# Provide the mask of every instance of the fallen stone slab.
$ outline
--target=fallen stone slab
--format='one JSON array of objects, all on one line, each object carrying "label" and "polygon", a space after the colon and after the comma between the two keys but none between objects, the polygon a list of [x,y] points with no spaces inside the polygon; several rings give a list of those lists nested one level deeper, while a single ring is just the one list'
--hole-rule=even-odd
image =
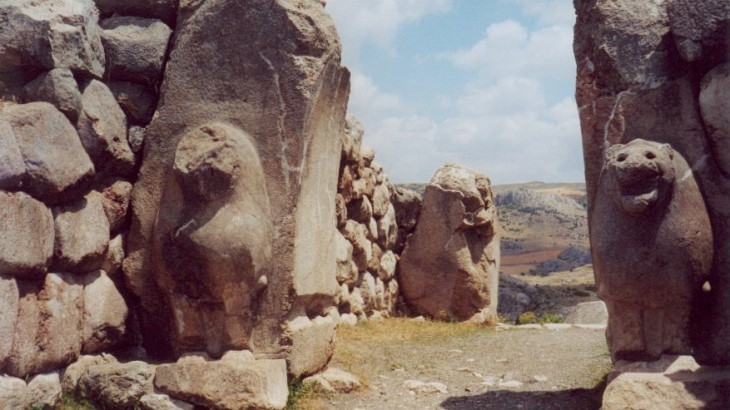
[{"label": "fallen stone slab", "polygon": [[140,360],[127,363],[118,363],[102,364],[89,366],[79,380],[79,387],[83,395],[91,400],[96,404],[110,410],[120,410],[132,408],[139,403],[142,396],[153,392],[153,378],[155,374],[155,367]]}]

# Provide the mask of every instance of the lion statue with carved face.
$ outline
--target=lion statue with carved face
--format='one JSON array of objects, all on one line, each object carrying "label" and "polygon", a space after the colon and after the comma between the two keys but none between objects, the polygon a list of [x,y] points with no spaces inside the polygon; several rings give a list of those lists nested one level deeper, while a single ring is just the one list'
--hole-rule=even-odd
[{"label": "lion statue with carved face", "polygon": [[690,321],[693,302],[709,275],[713,256],[712,230],[702,194],[685,159],[669,145],[641,139],[636,139],[626,144],[617,144],[607,148],[589,221],[594,268],[599,297],[606,302],[609,313],[607,337],[613,359],[646,360],[658,359],[663,354],[691,354]]}]

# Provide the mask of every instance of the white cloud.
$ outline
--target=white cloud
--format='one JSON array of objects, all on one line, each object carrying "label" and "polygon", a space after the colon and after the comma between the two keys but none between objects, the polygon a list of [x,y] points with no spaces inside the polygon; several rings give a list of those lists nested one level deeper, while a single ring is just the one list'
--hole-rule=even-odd
[{"label": "white cloud", "polygon": [[[416,64],[436,58],[449,62],[457,70],[470,76],[464,87],[444,95],[437,95],[428,103],[439,112],[438,120],[415,110],[407,96],[384,92],[374,79],[349,62],[353,69],[350,111],[356,113],[366,126],[365,144],[375,148],[377,161],[384,165],[386,173],[396,182],[424,182],[429,180],[438,167],[449,162],[455,162],[484,171],[497,184],[532,180],[555,181],[578,181],[583,179],[580,130],[576,106],[572,97],[575,66],[572,50],[572,25],[575,17],[569,0],[501,0],[518,4],[523,14],[534,18],[538,25],[529,26],[518,20],[519,16],[490,25],[471,45],[440,55],[419,55]],[[392,53],[399,27],[431,14],[444,12],[451,7],[451,0],[330,0],[326,8],[334,17],[343,40],[343,53],[356,53],[364,45],[369,43]]]},{"label": "white cloud", "polygon": [[550,25],[530,32],[525,26],[512,20],[508,20],[490,25],[485,32],[485,36],[471,47],[441,55],[459,67],[466,70],[476,71],[483,80],[491,81],[504,76],[520,75],[543,80],[570,79],[574,77],[575,65],[572,50],[572,27],[568,25]]},{"label": "white cloud", "polygon": [[442,13],[451,9],[453,0],[329,0],[326,9],[332,16],[337,23],[338,31],[344,45],[343,54],[349,65],[356,62],[359,54],[359,50],[364,44],[371,43],[392,54],[396,52],[393,43],[399,28],[402,24],[415,22],[427,15]]},{"label": "white cloud", "polygon": [[575,15],[572,1],[568,0],[506,0],[509,2],[515,3],[519,5],[525,15],[534,16],[538,17],[538,23],[542,25],[572,25],[575,19]]},{"label": "white cloud", "polygon": [[401,99],[398,95],[384,92],[373,82],[372,78],[363,74],[359,70],[354,70],[351,74],[351,93],[348,107],[350,111],[360,114],[360,120],[366,123],[370,123],[375,120],[384,116],[401,114],[404,109],[404,105]]}]

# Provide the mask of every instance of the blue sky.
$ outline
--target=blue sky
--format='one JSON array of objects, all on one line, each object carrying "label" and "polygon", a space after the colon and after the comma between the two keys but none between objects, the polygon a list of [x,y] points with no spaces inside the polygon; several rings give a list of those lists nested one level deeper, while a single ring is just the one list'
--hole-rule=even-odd
[{"label": "blue sky", "polygon": [[571,0],[329,0],[325,9],[333,16],[342,40],[343,63],[353,71],[349,111],[362,121],[366,131],[364,144],[376,149],[376,159],[394,182],[427,182],[440,166],[451,161],[484,171],[495,184],[533,181],[558,182],[578,182],[584,179],[579,124],[574,98],[575,64],[572,53],[572,28],[575,18]]}]

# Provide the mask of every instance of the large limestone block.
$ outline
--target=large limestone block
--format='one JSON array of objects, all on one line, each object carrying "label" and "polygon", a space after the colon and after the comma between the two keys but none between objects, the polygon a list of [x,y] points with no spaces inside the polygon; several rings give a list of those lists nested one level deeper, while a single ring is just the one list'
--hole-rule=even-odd
[{"label": "large limestone block", "polygon": [[497,226],[496,213],[489,179],[480,172],[450,164],[438,170],[427,187],[416,230],[409,238],[399,264],[398,275],[402,294],[406,303],[419,313],[442,319],[467,320],[487,307],[491,311],[492,320],[496,318],[499,263],[499,239],[496,234]]},{"label": "large limestone block", "polygon": [[76,359],[81,351],[83,310],[83,288],[71,274],[48,273],[40,290],[34,282],[19,282],[20,297],[18,314],[11,353],[5,363],[5,372],[16,377],[21,377],[56,369],[67,365]]},{"label": "large limestone block", "polygon": [[82,109],[77,123],[78,134],[84,147],[94,163],[97,172],[112,175],[130,175],[134,167],[134,156],[128,143],[127,136],[127,122],[126,117],[109,88],[103,82],[92,80],[84,86],[82,93]]},{"label": "large limestone block", "polygon": [[94,167],[80,142],[78,134],[67,118],[51,104],[44,102],[36,102],[27,104],[4,106],[2,113],[11,125],[24,160],[26,171],[23,180],[23,190],[47,203],[56,203],[65,199],[94,173]]},{"label": "large limestone block", "polygon": [[92,0],[3,0],[0,5],[0,65],[20,67],[29,66],[48,69],[66,68],[79,73],[101,77],[104,72],[105,60],[98,29],[98,12]]},{"label": "large limestone block", "polygon": [[109,223],[102,202],[102,195],[95,191],[92,191],[81,200],[71,204],[54,208],[55,242],[54,251],[55,255],[54,266],[61,270],[79,273],[83,273],[99,268],[102,264],[107,251],[110,237]]},{"label": "large limestone block", "polygon": [[0,312],[4,312],[0,317],[0,370],[5,359],[10,355],[13,343],[15,329],[18,317],[19,303],[19,292],[16,280],[10,277],[0,275]]},{"label": "large limestone block", "polygon": [[5,120],[0,111],[0,189],[12,189],[19,185],[25,172],[25,166],[22,155],[17,142],[11,125]]},{"label": "large limestone block", "polygon": [[154,383],[156,389],[172,397],[184,400],[191,403],[223,410],[239,410],[255,408],[265,410],[283,409],[286,405],[288,394],[286,364],[285,360],[256,360],[251,356],[229,354],[218,361],[206,361],[202,359],[185,358],[173,364],[164,364],[157,367]]},{"label": "large limestone block", "polygon": [[317,373],[327,365],[334,351],[335,343],[335,333],[339,319],[338,315],[334,309],[326,316],[318,316],[311,320],[305,316],[301,316],[289,322],[287,326],[288,336],[291,341],[290,350],[287,359],[289,373],[294,377],[299,378],[308,376]]},{"label": "large limestone block", "polygon": [[76,122],[81,108],[81,94],[76,81],[71,70],[63,68],[57,68],[44,73],[39,76],[24,87],[25,102],[44,101],[53,105],[60,111],[67,116],[70,121]]},{"label": "large limestone block", "polygon": [[102,408],[113,410],[122,410],[132,408],[139,403],[140,398],[146,394],[153,392],[153,379],[155,375],[155,366],[139,361],[133,361],[126,363],[113,363],[93,365],[89,366],[86,371],[79,379],[79,388],[83,396],[87,397]]},{"label": "large limestone block", "polygon": [[[129,255],[124,268],[132,290],[142,301],[142,328],[149,353],[162,355],[180,351],[174,313],[163,300],[158,283],[166,282],[154,272],[163,272],[159,251],[152,251],[157,231],[162,231],[156,215],[173,215],[179,219],[169,228],[182,228],[185,221],[174,202],[162,198],[171,188],[167,178],[174,178],[173,166],[180,141],[191,132],[209,124],[222,124],[246,136],[258,159],[258,164],[247,164],[247,169],[261,168],[265,184],[250,182],[248,194],[235,187],[231,200],[200,198],[186,204],[192,214],[195,208],[211,216],[213,210],[238,201],[243,194],[253,205],[253,193],[265,190],[269,199],[271,221],[261,220],[261,227],[277,232],[271,244],[271,262],[250,272],[270,272],[255,309],[240,309],[257,320],[239,333],[236,340],[255,339],[254,349],[276,350],[281,341],[282,327],[292,308],[316,310],[332,301],[337,288],[334,246],[336,180],[340,157],[339,133],[343,127],[349,87],[349,72],[340,66],[340,45],[333,22],[318,3],[285,0],[214,0],[202,2],[186,2],[175,30],[174,44],[168,59],[158,107],[154,118],[145,131],[145,156],[132,199],[133,221],[128,244]],[[180,289],[198,289],[203,282],[194,276],[180,274],[175,280]],[[213,253],[226,249],[233,235],[211,243]],[[202,227],[191,223],[180,233],[190,237]],[[247,289],[240,293],[245,298],[255,295]],[[201,277],[210,277],[209,272],[200,271]],[[265,209],[264,203],[253,209]],[[249,214],[245,209],[242,218]]]},{"label": "large limestone block", "polygon": [[610,379],[603,396],[603,410],[633,409],[637,410],[670,409],[684,410],[693,409],[726,409],[730,398],[730,370],[726,367],[699,366],[691,356],[662,355],[659,360],[652,362],[636,362],[620,361],[616,363],[609,377]]},{"label": "large limestone block", "polygon": [[684,158],[668,145],[637,139],[627,144],[617,144],[608,148],[594,207],[589,219],[592,241],[593,264],[599,297],[606,302],[609,314],[607,337],[613,359],[658,359],[662,353],[687,354],[692,353],[690,316],[698,293],[709,276],[713,260],[712,229],[703,198]]},{"label": "large limestone block", "polygon": [[0,239],[0,274],[9,275],[21,278],[37,277],[45,273],[50,265],[53,254],[54,242],[54,229],[52,213],[44,204],[21,192],[11,193],[0,191]]},{"label": "large limestone block", "polygon": [[126,303],[113,281],[107,276],[106,272],[99,270],[85,276],[83,334],[82,353],[88,354],[112,347],[119,342],[124,334],[128,310]]},{"label": "large limestone block", "polygon": [[100,12],[103,16],[107,16],[115,14],[122,15],[137,16],[160,19],[173,26],[177,17],[177,12],[179,0],[126,0],[122,1],[116,0],[94,0]]},{"label": "large limestone block", "polygon": [[155,84],[161,80],[165,55],[172,30],[160,20],[128,16],[115,16],[104,20],[100,24],[102,29],[101,38],[107,60],[107,73],[110,79],[130,81],[146,84]]},{"label": "large limestone block", "polygon": [[5,375],[0,375],[0,409],[5,410],[25,409],[29,407],[29,394],[26,382],[22,379]]}]

